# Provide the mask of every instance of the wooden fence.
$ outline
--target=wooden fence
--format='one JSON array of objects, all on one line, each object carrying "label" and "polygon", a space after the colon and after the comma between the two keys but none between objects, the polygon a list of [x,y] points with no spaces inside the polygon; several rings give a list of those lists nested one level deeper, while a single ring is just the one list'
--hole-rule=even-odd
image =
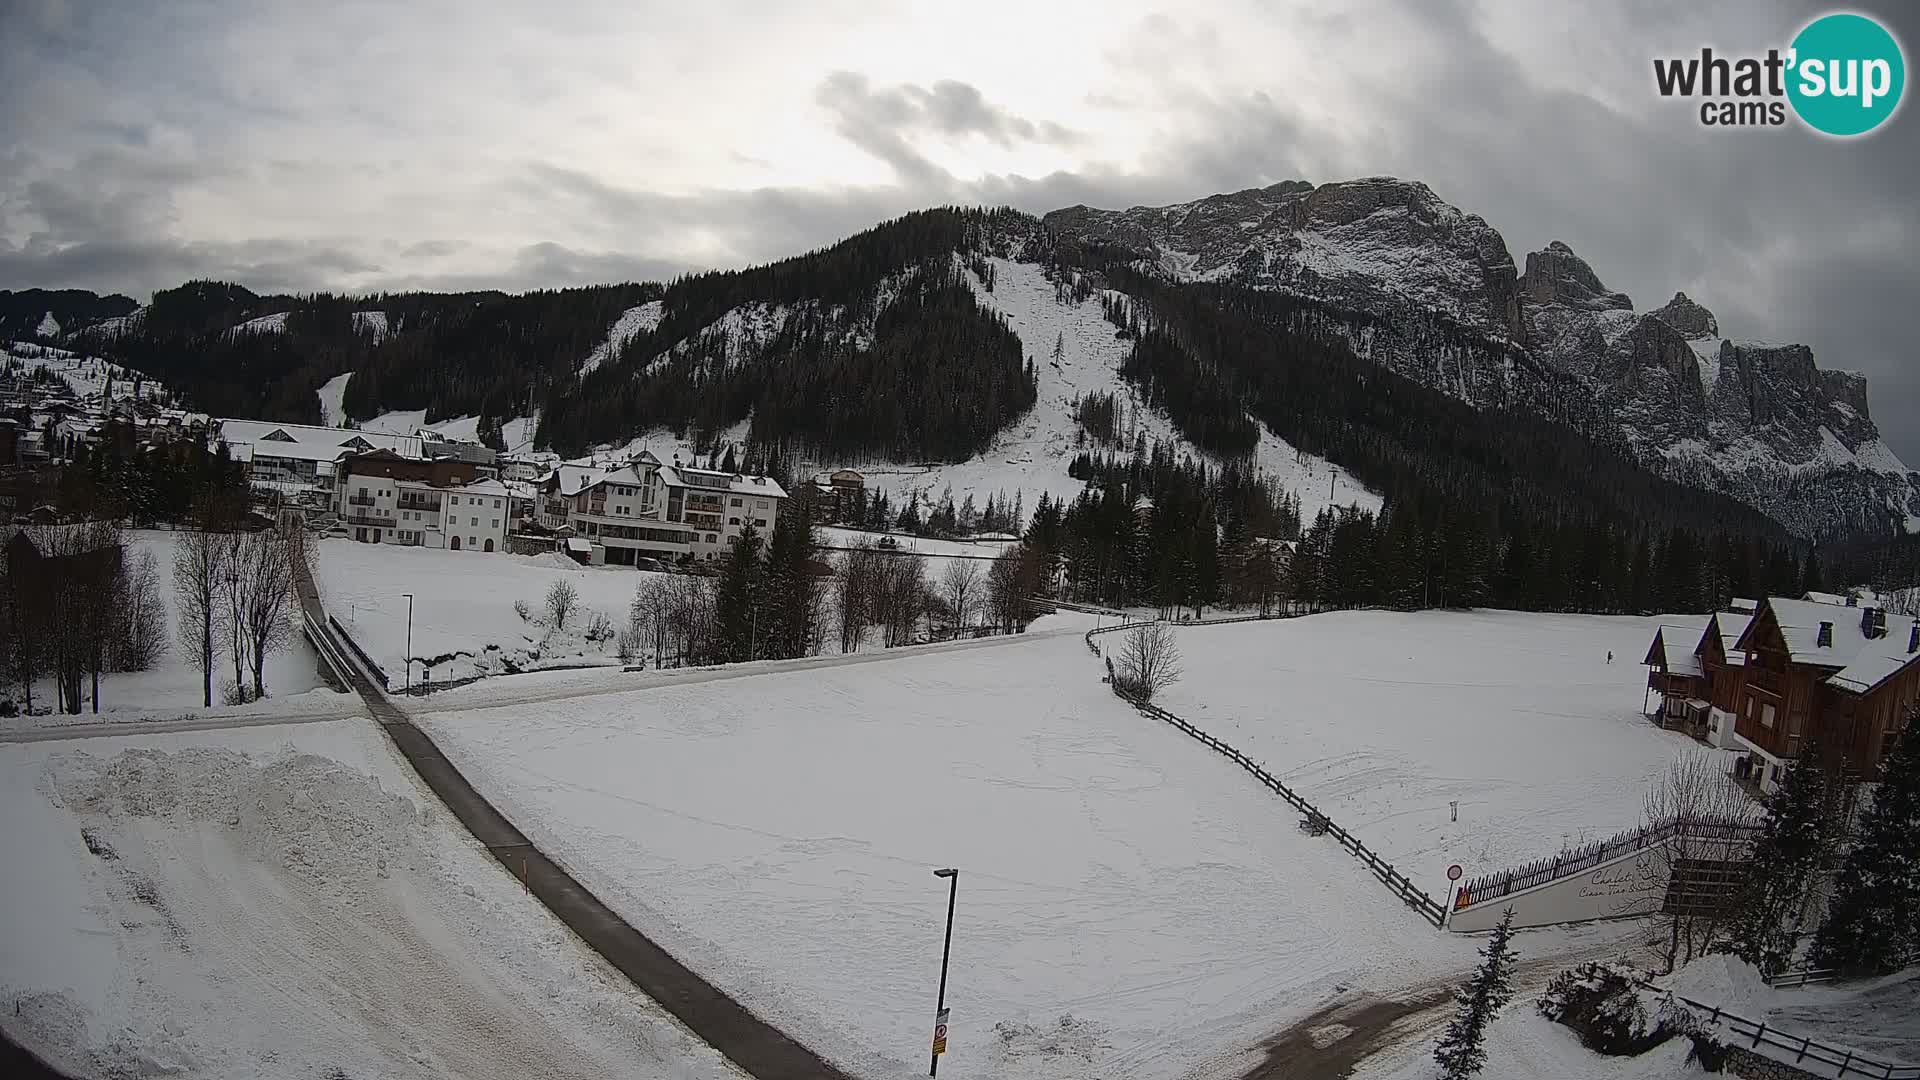
[{"label": "wooden fence", "polygon": [[1769,1028],[1764,1021],[1756,1021],[1727,1012],[1718,1007],[1678,995],[1671,996],[1697,1010],[1696,1017],[1713,1026],[1723,1028],[1747,1047],[1756,1050],[1763,1046],[1793,1054],[1793,1058],[1770,1054],[1765,1056],[1793,1065],[1817,1064],[1834,1070],[1837,1077],[1856,1076],[1881,1080],[1920,1080],[1920,1066],[1896,1065],[1865,1057],[1854,1051],[1830,1046],[1805,1037],[1797,1037]]},{"label": "wooden fence", "polygon": [[1493,901],[1535,886],[1583,872],[1605,862],[1665,842],[1681,830],[1691,836],[1733,841],[1753,839],[1758,833],[1759,825],[1739,822],[1687,822],[1668,821],[1623,832],[1607,839],[1565,850],[1554,856],[1541,858],[1510,869],[1470,879],[1460,891],[1456,905],[1462,907]]},{"label": "wooden fence", "polygon": [[[1417,887],[1403,874],[1309,802],[1235,747],[1211,735],[1178,716],[1151,703],[1123,693],[1116,686],[1115,693],[1144,715],[1171,725],[1235,763],[1292,806],[1317,830],[1323,830],[1356,858],[1393,893],[1424,919],[1436,927],[1443,925],[1446,914],[1444,905]],[[1084,636],[1091,651],[1098,656],[1100,649],[1092,640],[1096,635],[1130,629],[1148,623],[1134,622],[1090,631]]]}]

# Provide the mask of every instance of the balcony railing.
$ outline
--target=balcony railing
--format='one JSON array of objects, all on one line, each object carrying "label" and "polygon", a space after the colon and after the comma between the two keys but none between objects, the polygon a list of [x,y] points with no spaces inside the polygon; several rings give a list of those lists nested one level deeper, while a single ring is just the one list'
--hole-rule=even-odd
[{"label": "balcony railing", "polygon": [[1782,673],[1759,667],[1748,668],[1746,679],[1749,686],[1777,695],[1783,694],[1785,686],[1785,678]]},{"label": "balcony railing", "polygon": [[351,512],[344,517],[349,524],[376,526],[386,528],[394,527],[395,521],[391,515],[379,515],[361,512]]},{"label": "balcony railing", "polygon": [[370,495],[350,495],[348,499],[349,504],[359,506],[374,506],[376,502],[375,497]]},{"label": "balcony railing", "polygon": [[433,512],[438,513],[441,509],[442,504],[436,500],[432,501],[403,498],[396,503],[399,509],[407,510]]}]

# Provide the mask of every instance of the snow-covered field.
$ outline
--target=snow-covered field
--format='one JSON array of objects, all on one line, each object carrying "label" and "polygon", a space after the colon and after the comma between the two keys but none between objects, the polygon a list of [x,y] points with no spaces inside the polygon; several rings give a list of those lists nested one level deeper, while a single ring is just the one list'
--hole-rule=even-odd
[{"label": "snow-covered field", "polygon": [[643,1077],[728,1078],[739,1074],[592,953],[522,890],[411,776],[369,719],[300,726],[0,748],[0,911],[0,1023],[12,1038],[75,1075],[233,1077]]},{"label": "snow-covered field", "polygon": [[961,868],[949,997],[954,1075],[1163,1077],[1237,1074],[1259,1040],[1349,986],[1385,991],[1466,966],[1474,943],[1442,935],[1414,917],[1331,844],[1302,835],[1284,804],[1192,740],[1145,720],[1110,695],[1077,633],[928,649],[864,662],[817,661],[776,673],[677,682],[660,673],[645,690],[459,710],[444,708],[480,686],[438,698],[419,718],[472,780],[612,906],[687,962],[815,1049],[865,1076],[907,1076],[925,1067],[947,895],[932,868]]},{"label": "snow-covered field", "polygon": [[[403,594],[412,592],[412,656],[431,663],[430,679],[442,682],[478,674],[559,666],[619,663],[613,641],[587,642],[582,635],[592,611],[603,613],[618,627],[624,626],[637,584],[649,574],[624,567],[583,567],[560,555],[522,556],[357,543],[344,539],[327,539],[317,546],[317,580],[328,614],[341,622],[399,686],[405,669],[408,603]],[[578,592],[580,608],[563,629],[554,632],[519,617],[512,604],[523,600],[532,615],[540,616],[550,587],[564,579]],[[416,663],[414,679],[425,675]]]},{"label": "snow-covered field", "polygon": [[1708,752],[1683,735],[1654,728],[1641,713],[1647,670],[1637,664],[1661,619],[1478,611],[1470,612],[1345,612],[1291,620],[1183,628],[1177,633],[1186,675],[1159,703],[1249,754],[1437,896],[1446,897],[1446,866],[1458,861],[1469,878],[1640,824],[1644,789],[1681,753]]},{"label": "snow-covered field", "polygon": [[[175,533],[158,530],[132,530],[127,533],[126,557],[129,563],[150,550],[155,556],[160,577],[159,594],[166,610],[167,650],[153,669],[142,672],[109,673],[101,675],[100,715],[18,717],[0,721],[0,728],[41,727],[71,723],[132,722],[205,714],[202,675],[198,668],[185,661],[180,645],[172,572]],[[263,677],[271,700],[263,705],[237,707],[233,713],[254,713],[284,705],[296,711],[329,707],[321,700],[334,697],[321,678],[310,645],[296,632],[285,649],[268,656]],[[232,661],[224,654],[214,672],[216,709],[220,708],[222,686],[233,681]],[[56,700],[51,678],[44,678],[35,686],[35,708]]]}]

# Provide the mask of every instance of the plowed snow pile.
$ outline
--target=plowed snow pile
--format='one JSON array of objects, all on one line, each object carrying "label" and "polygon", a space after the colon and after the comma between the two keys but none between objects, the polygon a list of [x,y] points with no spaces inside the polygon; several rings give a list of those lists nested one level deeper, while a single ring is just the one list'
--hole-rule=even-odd
[{"label": "plowed snow pile", "polygon": [[375,732],[363,721],[313,725],[293,745],[271,731],[176,737],[88,744],[87,752],[21,747],[0,758],[0,812],[8,822],[0,899],[9,917],[0,929],[0,1015],[13,1038],[80,1075],[352,1077],[731,1076],[729,1067],[569,936],[399,771]]}]

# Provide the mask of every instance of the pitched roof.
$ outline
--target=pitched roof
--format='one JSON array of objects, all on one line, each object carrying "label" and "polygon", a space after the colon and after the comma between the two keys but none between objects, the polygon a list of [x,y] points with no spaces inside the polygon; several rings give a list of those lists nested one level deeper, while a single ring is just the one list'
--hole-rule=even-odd
[{"label": "pitched roof", "polygon": [[[1841,607],[1816,601],[1770,598],[1765,602],[1786,641],[1791,662],[1838,669],[1823,680],[1830,686],[1853,693],[1867,693],[1920,658],[1920,653],[1907,652],[1913,639],[1915,619],[1886,613],[1884,635],[1868,639],[1863,627],[1865,611],[1880,610],[1871,605]],[[1829,644],[1819,644],[1821,624],[1831,625]]]},{"label": "pitched roof", "polygon": [[712,470],[696,469],[690,466],[662,466],[660,471],[663,481],[673,486],[725,491],[735,494],[767,498],[787,498],[787,493],[777,481],[767,477],[724,473]]},{"label": "pitched roof", "polygon": [[[1710,619],[1708,631],[1718,633],[1723,654],[1730,665],[1744,665],[1745,654],[1737,650],[1736,645],[1755,618],[1754,612],[1734,611],[1718,612]],[[1703,636],[1702,645],[1706,642]]]},{"label": "pitched roof", "polygon": [[1668,674],[1700,676],[1703,671],[1693,650],[1703,634],[1704,627],[1673,624],[1663,624],[1659,627],[1645,663],[1660,663]]}]

